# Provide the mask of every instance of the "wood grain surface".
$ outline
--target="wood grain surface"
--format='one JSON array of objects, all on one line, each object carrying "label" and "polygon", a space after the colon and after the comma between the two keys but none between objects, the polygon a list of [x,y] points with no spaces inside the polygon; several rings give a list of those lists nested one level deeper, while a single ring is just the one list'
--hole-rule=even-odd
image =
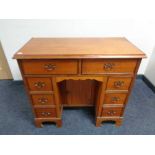
[{"label": "wood grain surface", "polygon": [[24,45],[14,56],[15,59],[38,59],[43,58],[47,59],[52,58],[64,58],[62,59],[68,58],[66,59],[73,58],[144,58],[145,54],[139,49],[125,38],[32,38],[29,42]]}]

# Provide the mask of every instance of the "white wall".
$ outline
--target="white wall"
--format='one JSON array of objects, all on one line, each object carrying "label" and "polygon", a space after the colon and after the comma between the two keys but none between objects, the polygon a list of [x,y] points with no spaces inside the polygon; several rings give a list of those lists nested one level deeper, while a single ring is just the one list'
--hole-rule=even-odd
[{"label": "white wall", "polygon": [[144,74],[147,65],[154,46],[155,46],[155,21],[145,21],[123,20],[0,20],[0,39],[13,75],[15,80],[20,80],[21,76],[19,70],[16,60],[12,60],[13,54],[20,48],[32,37],[104,37],[123,36],[127,38],[147,54],[148,58],[142,61],[138,74]]},{"label": "white wall", "polygon": [[148,80],[155,86],[155,46],[154,49],[152,53],[149,61],[146,69],[145,73],[144,73]]}]

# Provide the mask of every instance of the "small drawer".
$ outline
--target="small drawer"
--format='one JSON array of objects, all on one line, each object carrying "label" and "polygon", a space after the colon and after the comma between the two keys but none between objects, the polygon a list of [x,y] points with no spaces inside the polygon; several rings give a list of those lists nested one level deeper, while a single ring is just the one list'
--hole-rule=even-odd
[{"label": "small drawer", "polygon": [[103,59],[86,59],[88,60],[83,60],[82,63],[82,74],[96,74],[113,73],[133,73],[135,69],[137,62],[137,60],[129,59],[128,60],[124,59],[120,60],[122,59],[117,60],[115,59],[107,59],[109,60]]},{"label": "small drawer", "polygon": [[56,117],[56,109],[54,108],[35,108],[35,113],[37,118],[45,118]]},{"label": "small drawer", "polygon": [[115,107],[107,107],[109,108],[105,107],[102,109],[102,117],[113,117],[117,116],[115,117],[122,116],[123,110],[123,108],[117,107],[113,108]]},{"label": "small drawer", "polygon": [[123,93],[109,93],[105,95],[104,105],[105,104],[124,104],[125,102],[125,100],[127,96],[127,94]]},{"label": "small drawer", "polygon": [[28,85],[30,90],[33,91],[51,91],[52,89],[52,83],[50,82],[52,82],[50,78],[27,78]]},{"label": "small drawer", "polygon": [[107,85],[107,90],[128,90],[131,83],[132,79],[131,77],[109,77]]},{"label": "small drawer", "polygon": [[48,95],[44,94],[46,95],[35,94],[37,95],[33,95],[31,96],[33,104],[36,105],[55,105],[53,94]]},{"label": "small drawer", "polygon": [[47,74],[45,75],[50,74],[77,74],[78,72],[78,61],[76,60],[22,60],[22,65],[24,74]]}]

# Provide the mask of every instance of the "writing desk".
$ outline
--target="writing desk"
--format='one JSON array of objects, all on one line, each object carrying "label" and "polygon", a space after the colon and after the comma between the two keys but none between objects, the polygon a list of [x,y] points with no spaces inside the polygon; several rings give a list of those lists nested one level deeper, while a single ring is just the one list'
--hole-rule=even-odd
[{"label": "writing desk", "polygon": [[58,128],[62,126],[62,117],[63,107],[88,107],[93,106],[95,111],[96,125],[98,128],[103,121],[115,121],[117,126],[121,125],[126,104],[130,93],[142,58],[146,57],[144,53],[136,47],[125,38],[33,38],[28,42],[13,56],[17,59],[29,98],[31,102],[35,118],[35,123],[37,127],[42,127],[42,122],[55,122]]}]

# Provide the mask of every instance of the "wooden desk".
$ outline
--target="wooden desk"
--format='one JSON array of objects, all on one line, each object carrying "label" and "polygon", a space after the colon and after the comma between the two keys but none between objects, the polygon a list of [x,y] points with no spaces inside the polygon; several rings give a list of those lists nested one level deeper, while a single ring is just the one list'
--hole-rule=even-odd
[{"label": "wooden desk", "polygon": [[43,122],[56,122],[58,128],[62,126],[62,117],[63,107],[75,107],[94,106],[96,114],[96,126],[99,127],[103,121],[115,121],[117,126],[121,125],[124,111],[130,93],[142,58],[146,58],[145,54],[136,47],[125,38],[33,38],[13,56],[17,59],[22,75],[28,95],[30,99],[35,117],[35,123],[37,127],[41,127]]}]

